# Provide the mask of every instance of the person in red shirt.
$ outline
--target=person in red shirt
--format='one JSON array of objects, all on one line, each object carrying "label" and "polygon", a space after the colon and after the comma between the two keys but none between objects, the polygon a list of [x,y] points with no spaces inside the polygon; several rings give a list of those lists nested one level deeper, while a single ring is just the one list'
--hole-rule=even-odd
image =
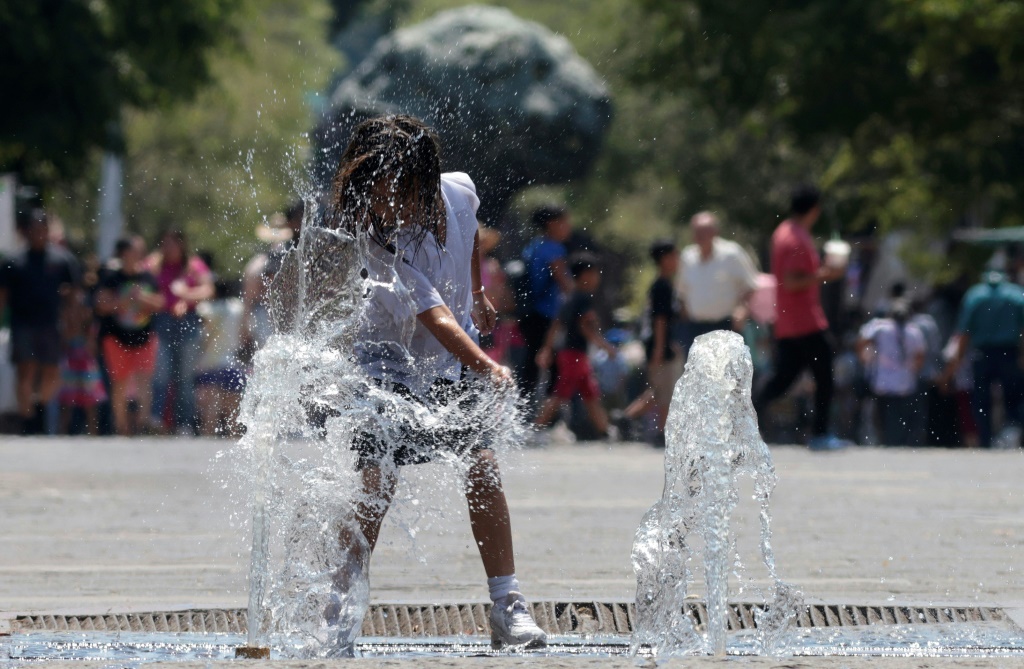
[{"label": "person in red shirt", "polygon": [[829,449],[843,447],[846,443],[828,434],[829,412],[833,391],[833,349],[827,332],[828,324],[820,301],[820,284],[843,277],[845,266],[822,266],[810,231],[820,216],[820,192],[812,186],[799,186],[792,194],[790,216],[778,226],[771,239],[771,268],[778,285],[776,303],[777,316],[774,331],[777,347],[775,374],[761,389],[754,401],[755,410],[761,416],[767,406],[786,392],[804,369],[809,368],[815,380],[815,405],[812,437],[808,445],[813,449]]}]

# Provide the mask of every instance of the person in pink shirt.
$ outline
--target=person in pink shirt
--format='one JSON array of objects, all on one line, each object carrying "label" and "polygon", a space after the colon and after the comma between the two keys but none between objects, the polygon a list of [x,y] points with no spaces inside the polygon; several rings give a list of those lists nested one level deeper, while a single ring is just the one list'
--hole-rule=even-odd
[{"label": "person in pink shirt", "polygon": [[194,376],[201,353],[199,342],[201,321],[195,310],[196,305],[214,296],[213,274],[200,257],[189,253],[186,238],[183,232],[175,230],[163,234],[158,252],[150,256],[148,269],[156,278],[159,291],[165,300],[164,310],[154,315],[153,326],[159,337],[159,348],[153,380],[152,416],[154,430],[162,426],[166,402],[173,388],[174,405],[172,415],[172,431],[191,434],[195,428]]},{"label": "person in pink shirt", "polygon": [[755,397],[754,406],[760,416],[770,403],[784,394],[804,370],[809,368],[815,380],[814,419],[809,447],[816,450],[839,448],[847,443],[828,434],[829,414],[833,391],[833,349],[828,332],[828,323],[820,301],[820,284],[842,278],[846,268],[841,266],[822,266],[810,231],[820,216],[821,193],[813,186],[799,186],[792,194],[790,216],[778,226],[771,238],[771,270],[777,281],[776,318],[774,332],[777,348],[774,374]]}]

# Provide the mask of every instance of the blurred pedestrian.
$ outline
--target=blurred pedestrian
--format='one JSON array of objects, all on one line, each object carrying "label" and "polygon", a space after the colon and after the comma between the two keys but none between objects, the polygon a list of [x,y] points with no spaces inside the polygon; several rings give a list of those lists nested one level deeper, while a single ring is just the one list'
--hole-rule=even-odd
[{"label": "blurred pedestrian", "polygon": [[155,421],[163,422],[167,401],[173,391],[174,400],[171,412],[171,429],[181,434],[193,434],[196,422],[193,379],[201,352],[199,341],[201,322],[195,311],[197,305],[213,296],[214,290],[212,273],[205,263],[196,255],[190,253],[184,233],[174,229],[162,235],[158,252],[152,255],[148,262],[148,269],[156,278],[159,289],[165,300],[165,306],[154,318],[154,328],[159,338],[159,349],[153,383],[153,402],[152,413]]},{"label": "blurred pedestrian", "polygon": [[45,210],[35,209],[17,224],[28,245],[27,249],[8,258],[0,268],[0,314],[6,305],[10,307],[11,347],[11,361],[16,371],[16,396],[23,434],[36,434],[48,431],[45,426],[53,424],[45,414],[58,392],[61,381],[59,364],[62,356],[62,341],[59,324],[64,309],[76,291],[80,280],[78,264],[67,250],[49,243],[49,218]]},{"label": "blurred pedestrian", "polygon": [[498,315],[498,321],[491,334],[481,335],[480,342],[481,348],[497,363],[507,365],[509,361],[511,344],[520,336],[515,315],[515,300],[505,272],[499,260],[492,255],[501,239],[501,233],[493,228],[481,226],[479,232],[481,284]]},{"label": "blurred pedestrian", "polygon": [[821,304],[820,287],[822,283],[842,278],[846,269],[838,265],[822,265],[810,231],[821,215],[821,193],[813,186],[800,186],[794,190],[791,199],[790,216],[777,227],[771,239],[771,270],[777,281],[777,310],[774,334],[777,350],[774,374],[755,397],[754,406],[762,420],[767,407],[789,389],[804,370],[809,368],[814,378],[814,419],[809,447],[815,450],[844,447],[847,443],[829,434],[829,421],[833,390],[833,349],[828,332],[828,323]]},{"label": "blurred pedestrian", "polygon": [[[96,311],[102,320],[102,355],[110,385],[111,412],[116,433],[123,436],[147,432],[162,432],[162,426],[157,422],[151,423],[150,407],[152,392],[152,380],[157,361],[159,346],[158,335],[154,332],[155,315],[165,307],[166,299],[159,289],[156,278],[145,269],[146,244],[142,237],[135,236],[117,241],[115,249],[119,260],[103,276],[96,297]],[[131,395],[134,395],[136,410],[133,422],[129,406]]]},{"label": "blurred pedestrian", "polygon": [[[665,424],[674,387],[683,370],[683,353],[679,350],[671,335],[676,322],[679,306],[673,283],[679,271],[680,253],[671,240],[660,240],[653,243],[650,249],[650,255],[658,270],[658,277],[652,284],[648,292],[643,338],[647,361],[647,377],[655,418],[656,432],[653,439],[657,445],[664,445]],[[636,419],[634,406],[627,410],[627,417]]]},{"label": "blurred pedestrian", "polygon": [[1021,337],[1024,332],[1024,294],[1020,286],[1011,283],[1002,271],[988,271],[980,282],[967,291],[961,306],[957,326],[958,339],[956,349],[944,376],[947,384],[964,360],[969,350],[974,350],[973,370],[974,384],[972,404],[977,426],[980,446],[987,448],[992,446],[992,383],[1001,384],[1006,423],[1020,428],[1021,424],[1021,403],[1024,398],[1024,382],[1019,363]]},{"label": "blurred pedestrian", "polygon": [[[593,298],[601,279],[596,258],[587,252],[572,256],[570,266],[574,289],[560,312],[558,320],[552,323],[536,361],[539,368],[549,368],[553,363],[557,365],[557,380],[550,396],[545,402],[534,423],[539,427],[547,427],[555,420],[561,408],[578,393],[594,426],[601,435],[607,438],[615,437],[601,401],[601,395],[588,355],[588,345],[601,349],[614,357],[618,350],[601,335]],[[564,332],[564,345],[555,353],[556,341]]]},{"label": "blurred pedestrian", "polygon": [[567,208],[556,205],[545,205],[535,210],[532,215],[532,223],[541,232],[523,250],[523,261],[525,265],[527,294],[515,296],[524,303],[520,310],[519,326],[525,343],[525,357],[519,380],[520,391],[528,400],[532,400],[536,392],[540,370],[536,361],[552,324],[558,316],[565,296],[573,291],[573,281],[569,271],[565,243],[572,234],[571,216]]},{"label": "blurred pedestrian", "polygon": [[198,305],[197,312],[203,321],[202,352],[194,382],[200,423],[198,432],[204,436],[222,435],[236,437],[241,431],[236,419],[246,379],[239,356],[243,310],[242,300],[237,297],[237,283],[233,288],[222,280],[215,283],[216,293],[214,298]]},{"label": "blurred pedestrian", "polygon": [[76,292],[69,300],[62,319],[62,329],[64,352],[61,367],[61,387],[57,398],[61,410],[60,423],[60,434],[69,434],[74,411],[79,410],[83,413],[86,433],[98,435],[97,408],[108,399],[97,359],[96,323],[92,306],[84,292]]},{"label": "blurred pedestrian", "polygon": [[910,310],[907,301],[900,299],[891,303],[888,315],[872,319],[861,328],[857,345],[859,355],[866,371],[866,379],[878,407],[883,446],[913,445],[917,405],[918,375],[924,364],[927,345],[924,335],[917,326],[909,322]]},{"label": "blurred pedestrian", "polygon": [[258,226],[255,233],[258,239],[268,245],[267,249],[260,252],[248,262],[243,272],[242,302],[243,308],[240,338],[240,348],[244,357],[248,358],[256,350],[262,347],[272,333],[272,329],[268,307],[268,293],[271,282],[280,269],[283,258],[292,249],[299,239],[305,211],[305,202],[299,198],[286,211],[272,216],[269,222]]},{"label": "blurred pedestrian", "polygon": [[757,280],[758,274],[749,256],[738,243],[720,237],[718,216],[708,211],[703,211],[691,217],[690,228],[694,243],[683,249],[677,280],[677,290],[682,299],[686,321],[684,325],[684,348],[688,351],[696,337],[717,330],[738,330],[746,318],[746,302],[758,285]]}]

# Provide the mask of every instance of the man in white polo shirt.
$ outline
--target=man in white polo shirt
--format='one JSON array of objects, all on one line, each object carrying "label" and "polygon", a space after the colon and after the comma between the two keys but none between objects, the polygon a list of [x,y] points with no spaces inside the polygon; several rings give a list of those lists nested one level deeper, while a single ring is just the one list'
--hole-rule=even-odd
[{"label": "man in white polo shirt", "polygon": [[687,352],[696,337],[720,329],[730,330],[734,329],[734,318],[738,309],[745,306],[747,299],[756,286],[757,272],[747,254],[739,244],[719,237],[719,222],[716,215],[708,211],[702,211],[691,217],[690,228],[694,243],[684,248],[677,277],[677,291],[683,302],[685,321],[683,342]]}]

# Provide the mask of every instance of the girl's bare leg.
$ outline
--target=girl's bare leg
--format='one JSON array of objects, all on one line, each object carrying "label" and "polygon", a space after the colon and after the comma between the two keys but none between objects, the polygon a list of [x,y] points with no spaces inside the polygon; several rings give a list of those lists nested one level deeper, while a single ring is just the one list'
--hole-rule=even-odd
[{"label": "girl's bare leg", "polygon": [[[363,535],[371,552],[374,548],[378,538],[381,525],[392,502],[398,481],[395,471],[383,471],[378,467],[365,467],[362,471],[363,486],[362,491],[362,496],[357,505],[356,515]],[[347,532],[343,530],[340,539],[344,545],[351,545],[351,538],[347,536]]]},{"label": "girl's bare leg", "polygon": [[546,427],[554,421],[563,404],[563,400],[554,396],[550,396],[545,402],[538,417],[535,420],[535,425],[539,427]]},{"label": "girl's bare leg", "polygon": [[509,510],[501,482],[497,460],[493,450],[485,449],[474,453],[466,481],[466,494],[472,531],[478,547],[487,577],[509,576],[515,573],[514,554]]}]

